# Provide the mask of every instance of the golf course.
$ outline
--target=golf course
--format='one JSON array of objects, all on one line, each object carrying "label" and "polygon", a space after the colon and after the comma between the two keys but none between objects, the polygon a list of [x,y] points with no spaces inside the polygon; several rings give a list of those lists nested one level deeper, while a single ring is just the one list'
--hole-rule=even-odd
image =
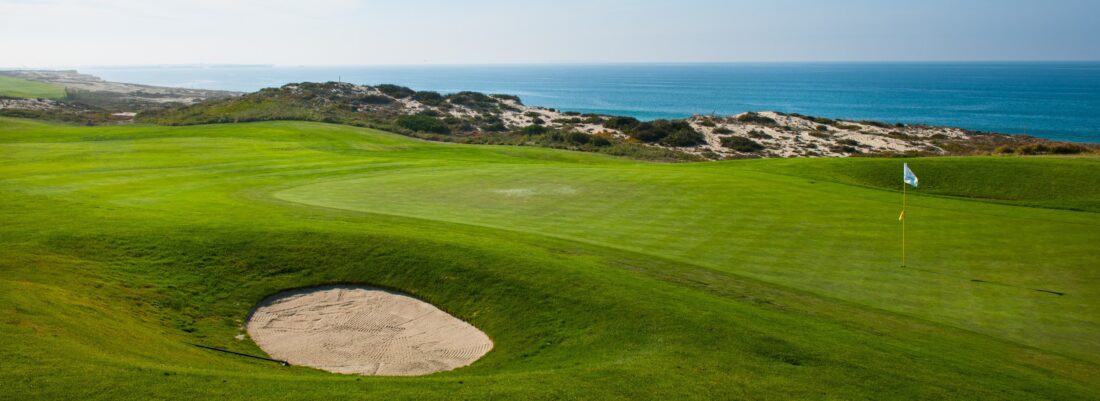
[{"label": "golf course", "polygon": [[[173,126],[141,124],[91,126],[0,117],[0,397],[15,400],[129,399],[400,400],[466,399],[773,400],[1100,400],[1100,158],[1094,155],[895,158],[804,158],[665,163],[548,148],[432,142],[372,129],[315,122],[285,121]],[[419,376],[370,376],[338,373],[244,356],[271,357],[245,329],[253,309],[270,296],[297,289],[335,285],[380,288],[423,301],[485,334],[492,344],[479,343],[482,356],[466,366]],[[901,262],[902,163],[920,176],[920,187],[907,189],[905,266]],[[35,96],[62,96],[49,87],[18,87]]]},{"label": "golf course", "polygon": [[56,99],[65,97],[65,88],[61,86],[4,76],[0,76],[0,96],[14,97],[19,98],[41,98]]}]

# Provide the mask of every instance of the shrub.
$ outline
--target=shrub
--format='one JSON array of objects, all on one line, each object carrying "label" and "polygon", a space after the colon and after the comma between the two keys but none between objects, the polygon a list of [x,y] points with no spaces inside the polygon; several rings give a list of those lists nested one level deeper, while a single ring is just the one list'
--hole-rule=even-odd
[{"label": "shrub", "polygon": [[1089,148],[1081,145],[1069,143],[1055,143],[1051,144],[1037,143],[1032,143],[1016,147],[1009,145],[1001,145],[993,150],[994,154],[1040,155],[1043,154],[1059,154],[1063,155],[1084,153],[1089,152]]},{"label": "shrub", "polygon": [[612,143],[610,139],[606,137],[597,135],[591,137],[590,143],[595,146],[602,147],[610,146]]},{"label": "shrub", "polygon": [[576,144],[586,144],[590,142],[592,138],[592,136],[584,133],[572,131],[568,131],[563,134],[564,141],[569,143]]},{"label": "shrub", "polygon": [[1041,155],[1051,153],[1051,147],[1047,146],[1044,144],[1029,144],[1031,145],[1026,145],[1016,148],[1016,154],[1021,155]]},{"label": "shrub", "polygon": [[773,125],[778,125],[777,121],[769,117],[761,115],[757,113],[753,112],[749,112],[741,115],[737,117],[737,121],[744,123],[764,125],[775,126]]},{"label": "shrub", "polygon": [[617,116],[607,118],[603,123],[604,127],[624,131],[634,128],[641,124],[639,120],[631,117],[625,117]]},{"label": "shrub", "polygon": [[473,108],[487,108],[496,107],[496,102],[490,97],[484,94],[478,92],[464,91],[445,96],[451,104],[461,105]]},{"label": "shrub", "polygon": [[491,97],[499,99],[508,100],[515,102],[517,104],[521,105],[523,104],[521,100],[518,96],[513,95],[501,94],[492,94]]},{"label": "shrub", "polygon": [[507,131],[506,125],[504,124],[503,120],[498,117],[490,115],[491,116],[485,116],[480,118],[478,122],[480,124],[480,128],[484,131],[491,132],[500,132]]},{"label": "shrub", "polygon": [[839,139],[841,140],[837,140],[837,143],[841,145],[854,146],[859,146],[860,144],[859,142],[852,139]]},{"label": "shrub", "polygon": [[438,119],[430,116],[420,115],[406,115],[398,118],[396,122],[398,126],[414,131],[421,132],[426,132],[442,134],[446,134],[450,132],[448,126]]},{"label": "shrub", "polygon": [[705,119],[698,123],[702,126],[707,127],[714,127],[716,126],[715,122],[709,119]]},{"label": "shrub", "polygon": [[649,146],[635,143],[620,142],[608,147],[600,148],[602,153],[639,159],[651,160],[674,161],[691,161],[700,160],[700,158],[687,153],[672,149]]},{"label": "shrub", "polygon": [[388,104],[393,103],[393,99],[389,97],[380,95],[363,95],[353,100],[354,103],[365,104],[384,105]]},{"label": "shrub", "polygon": [[882,128],[889,128],[893,127],[892,125],[876,121],[862,120],[858,122],[865,125],[867,125]]},{"label": "shrub", "polygon": [[681,128],[676,129],[660,140],[661,145],[682,147],[685,146],[695,146],[704,143],[705,139],[704,135],[692,129],[688,125],[687,129]]},{"label": "shrub", "polygon": [[830,130],[829,129],[826,125],[819,125],[814,128],[818,131],[822,132],[826,132]]},{"label": "shrub", "polygon": [[686,145],[671,145],[674,146],[689,146],[696,143],[702,142],[703,136],[697,132],[687,123],[683,121],[655,120],[656,121],[639,123],[634,128],[628,128],[625,132],[631,137],[644,142],[658,142],[676,133],[674,138],[662,143],[668,145],[675,143],[683,143]]},{"label": "shrub", "polygon": [[1054,145],[1051,149],[1051,153],[1056,154],[1076,154],[1085,153],[1090,150],[1086,147],[1081,145],[1069,143],[1059,143]]},{"label": "shrub", "polygon": [[411,97],[415,100],[423,104],[433,106],[437,106],[443,103],[444,99],[442,95],[437,92],[431,91],[418,91]]},{"label": "shrub", "polygon": [[749,137],[757,139],[770,139],[773,137],[772,136],[760,130],[753,130],[748,133]]},{"label": "shrub", "polygon": [[729,148],[739,152],[748,153],[756,153],[766,148],[764,146],[748,138],[736,136],[725,137],[720,140],[723,147]]},{"label": "shrub", "polygon": [[845,145],[836,145],[829,147],[831,151],[839,153],[847,153],[851,154],[860,153],[860,151],[854,147]]},{"label": "shrub", "polygon": [[403,98],[407,98],[414,95],[417,92],[409,88],[397,85],[389,84],[383,84],[376,87],[379,91],[391,97],[400,99]]},{"label": "shrub", "polygon": [[834,124],[836,121],[831,119],[819,117],[809,116],[797,113],[790,113],[789,116],[797,117],[805,119],[816,123],[830,125]]},{"label": "shrub", "polygon": [[461,121],[455,125],[459,132],[468,133],[476,131],[476,127],[468,121]]},{"label": "shrub", "polygon": [[722,135],[729,134],[733,133],[733,131],[728,128],[724,127],[718,127],[713,130],[714,133]]},{"label": "shrub", "polygon": [[914,138],[910,135],[897,131],[891,131],[887,133],[887,137],[888,136],[892,138],[906,140],[912,139]]},{"label": "shrub", "polygon": [[573,111],[566,111],[561,114],[563,114],[567,116],[580,116],[581,114],[581,113]]},{"label": "shrub", "polygon": [[481,129],[488,132],[502,132],[507,131],[506,125],[502,122],[489,122],[481,124]]},{"label": "shrub", "polygon": [[518,131],[522,134],[527,135],[540,135],[545,133],[549,131],[549,129],[543,126],[539,125],[530,125],[523,128]]}]

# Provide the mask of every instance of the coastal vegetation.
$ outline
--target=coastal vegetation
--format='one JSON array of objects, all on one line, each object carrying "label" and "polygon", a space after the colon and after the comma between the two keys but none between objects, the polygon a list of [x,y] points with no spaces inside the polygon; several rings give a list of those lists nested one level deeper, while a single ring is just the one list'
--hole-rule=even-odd
[{"label": "coastal vegetation", "polygon": [[407,115],[398,117],[396,121],[397,125],[403,128],[416,132],[434,133],[441,134],[446,134],[450,132],[449,127],[440,120],[434,117],[426,115]]},{"label": "coastal vegetation", "polygon": [[[1074,154],[1096,152],[1097,146],[1059,143],[1026,136],[976,133],[953,128],[836,120],[775,112],[751,112],[733,116],[695,116],[686,119],[642,121],[632,117],[564,112],[547,108],[526,106],[515,96],[464,91],[445,95],[434,92],[425,92],[390,84],[373,87],[331,82],[292,84],[234,98],[211,101],[190,106],[149,110],[138,115],[139,121],[170,125],[281,120],[302,120],[337,123],[382,129],[427,139],[464,143],[530,145],[643,157],[659,155],[657,160],[689,160],[758,157],[885,155],[964,155],[1002,153],[1039,154]],[[570,133],[601,136],[601,146],[582,146],[589,141]],[[630,144],[660,148],[659,152],[613,152],[637,148]]]},{"label": "coastal vegetation", "polygon": [[775,119],[765,116],[758,114],[760,113],[750,112],[738,116],[737,119],[740,122],[745,123],[749,123],[767,126],[774,126],[779,124]]},{"label": "coastal vegetation", "polygon": [[748,138],[732,136],[722,138],[721,142],[722,146],[733,149],[739,152],[748,153],[757,152],[764,149],[764,146]]},{"label": "coastal vegetation", "polygon": [[1100,145],[1055,142],[1027,136],[980,133],[955,128],[862,121],[846,121],[779,112],[748,112],[732,116],[698,115],[683,119],[641,121],[632,117],[581,113],[524,105],[518,96],[464,91],[446,94],[430,91],[420,91],[394,84],[366,86],[335,82],[291,84],[244,94],[111,83],[74,72],[15,71],[2,73],[25,81],[43,84],[79,82],[61,99],[0,98],[0,115],[82,123],[90,125],[138,122],[166,125],[182,125],[291,120],[325,122],[380,129],[420,138],[459,143],[540,146],[666,161],[786,157],[1009,154],[1026,155],[1096,153]]}]

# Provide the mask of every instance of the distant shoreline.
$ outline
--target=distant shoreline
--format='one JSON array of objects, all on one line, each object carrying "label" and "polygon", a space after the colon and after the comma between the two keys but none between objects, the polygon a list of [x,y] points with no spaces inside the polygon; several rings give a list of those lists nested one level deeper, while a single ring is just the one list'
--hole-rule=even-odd
[{"label": "distant shoreline", "polygon": [[518,95],[528,104],[578,112],[625,115],[645,120],[688,117],[699,113],[736,114],[747,111],[772,110],[845,119],[958,126],[977,131],[1025,134],[1056,140],[1100,143],[1100,62],[843,63],[633,64],[446,66],[367,66],[285,67],[279,66],[218,68],[204,67],[110,68],[81,70],[111,81],[244,92],[296,82],[340,81],[361,84],[396,83],[416,89],[449,93],[467,90]]},{"label": "distant shoreline", "polygon": [[[325,101],[364,113],[324,119],[355,125],[382,126],[394,130],[392,116],[418,114],[427,108],[436,118],[441,114],[464,120],[446,122],[446,133],[476,135],[506,131],[519,132],[536,124],[559,132],[573,132],[629,142],[633,140],[706,159],[758,157],[828,156],[911,154],[946,155],[979,152],[1024,153],[1045,152],[1059,153],[1088,151],[1081,147],[1043,143],[1043,138],[966,129],[948,125],[811,116],[799,113],[756,111],[726,115],[694,113],[690,117],[669,119],[675,124],[684,120],[693,132],[692,139],[680,138],[672,142],[659,138],[646,139],[646,123],[614,112],[573,111],[524,104],[519,96],[507,93],[486,95],[467,91],[455,91],[484,97],[499,105],[484,109],[484,105],[454,104],[461,107],[457,112],[402,99],[417,91],[406,87],[387,85],[403,95],[379,92],[377,88],[331,82],[306,84],[321,91],[308,97],[330,97],[330,90],[342,93]],[[36,113],[60,111],[74,121],[98,114],[100,118],[90,119],[87,123],[126,123],[136,118],[170,125],[219,122],[255,121],[269,119],[301,119],[292,115],[262,117],[233,115],[209,115],[205,111],[194,117],[170,117],[173,108],[219,99],[264,97],[271,90],[282,91],[286,86],[248,93],[145,85],[109,81],[73,70],[23,70],[4,72],[0,74],[41,82],[64,88],[68,95],[53,101],[8,99],[0,107],[11,110],[26,109]],[[673,125],[658,129],[662,137],[680,129]],[[381,104],[396,103],[399,107],[363,107],[377,101]],[[607,120],[629,118],[635,121],[624,126]],[[497,127],[484,123],[483,118],[498,120]],[[297,95],[277,101],[291,101]],[[364,104],[363,96],[373,99]],[[456,138],[432,138],[451,141]],[[444,92],[448,103],[452,97]],[[416,129],[405,134],[417,134]]]},{"label": "distant shoreline", "polygon": [[368,68],[391,67],[437,67],[441,68],[460,67],[494,67],[557,66],[565,67],[576,66],[682,66],[705,65],[828,65],[848,64],[857,65],[863,64],[900,65],[912,64],[916,65],[957,64],[961,65],[1004,64],[1100,64],[1100,59],[1076,60],[1065,60],[820,60],[812,61],[784,60],[768,61],[764,60],[748,61],[687,61],[679,62],[667,61],[547,62],[485,63],[392,63],[370,64],[273,64],[267,63],[245,64],[154,64],[110,65],[26,66],[0,66],[0,71],[31,70],[54,70],[129,69],[158,68]]}]

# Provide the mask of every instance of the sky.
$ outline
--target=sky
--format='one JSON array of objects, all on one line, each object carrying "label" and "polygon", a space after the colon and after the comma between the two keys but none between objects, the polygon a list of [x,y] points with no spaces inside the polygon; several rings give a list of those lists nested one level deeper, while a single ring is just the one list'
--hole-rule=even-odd
[{"label": "sky", "polygon": [[299,1],[265,0],[0,0],[0,67],[212,64],[338,65],[696,62],[871,61],[1100,60],[1100,0],[861,0],[801,1],[684,0],[666,1],[585,0],[528,1],[480,0],[453,1],[437,0],[321,0]]}]

